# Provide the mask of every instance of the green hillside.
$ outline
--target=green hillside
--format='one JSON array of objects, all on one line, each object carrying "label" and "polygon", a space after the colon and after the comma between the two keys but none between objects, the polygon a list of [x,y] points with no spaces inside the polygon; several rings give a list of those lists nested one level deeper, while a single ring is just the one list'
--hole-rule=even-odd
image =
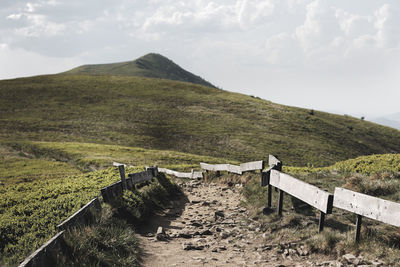
[{"label": "green hillside", "polygon": [[141,77],[158,78],[180,81],[198,84],[215,88],[215,86],[201,78],[183,69],[172,61],[162,55],[151,53],[132,61],[118,63],[104,64],[85,65],[78,67],[66,72],[66,74],[78,74],[101,75],[137,76]]},{"label": "green hillside", "polygon": [[303,166],[309,164],[320,166],[332,164],[338,161],[369,154],[400,153],[400,131],[348,116],[340,116],[327,113],[280,105],[264,100],[245,95],[193,84],[160,79],[120,76],[84,75],[52,75],[0,81],[0,141],[25,141],[80,142],[129,146],[150,149],[170,150],[240,161],[266,159],[269,153],[275,154],[287,165]]}]

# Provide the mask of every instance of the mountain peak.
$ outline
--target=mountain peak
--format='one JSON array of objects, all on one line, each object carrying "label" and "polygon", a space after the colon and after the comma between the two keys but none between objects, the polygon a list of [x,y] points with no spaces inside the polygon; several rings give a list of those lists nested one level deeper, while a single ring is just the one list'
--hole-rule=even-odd
[{"label": "mountain peak", "polygon": [[217,88],[215,86],[198,76],[191,73],[185,70],[171,60],[161,54],[153,53],[149,53],[135,60],[131,61],[116,63],[105,64],[85,65],[78,67],[64,73],[67,74],[78,74],[101,75],[135,76],[143,77],[167,79],[172,80],[194,83],[214,88]]}]

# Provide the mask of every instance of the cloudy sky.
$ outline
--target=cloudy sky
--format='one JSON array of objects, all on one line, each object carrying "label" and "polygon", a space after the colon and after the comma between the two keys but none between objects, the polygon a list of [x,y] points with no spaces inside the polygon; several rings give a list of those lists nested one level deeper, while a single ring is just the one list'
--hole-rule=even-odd
[{"label": "cloudy sky", "polygon": [[188,1],[156,0],[36,0],[29,1],[13,0],[0,0],[0,79],[61,72],[82,64],[115,62],[131,60],[150,52],[156,52],[168,57],[184,68],[202,77],[223,89],[253,95],[279,103],[335,112],[370,117],[400,112],[400,1],[396,0],[263,0],[192,0]]}]

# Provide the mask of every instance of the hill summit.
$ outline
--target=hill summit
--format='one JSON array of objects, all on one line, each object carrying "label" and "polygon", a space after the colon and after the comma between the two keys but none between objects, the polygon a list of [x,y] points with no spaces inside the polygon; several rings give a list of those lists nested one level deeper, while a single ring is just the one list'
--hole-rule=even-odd
[{"label": "hill summit", "polygon": [[216,88],[215,86],[201,78],[185,70],[171,60],[159,54],[154,53],[150,53],[135,60],[131,61],[117,63],[103,64],[84,65],[65,72],[65,74],[77,74],[100,75],[134,76],[166,79],[192,83],[206,86]]}]

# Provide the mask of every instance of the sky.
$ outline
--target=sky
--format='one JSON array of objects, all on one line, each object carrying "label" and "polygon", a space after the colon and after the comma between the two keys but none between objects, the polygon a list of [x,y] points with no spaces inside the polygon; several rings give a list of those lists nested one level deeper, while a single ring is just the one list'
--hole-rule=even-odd
[{"label": "sky", "polygon": [[362,0],[218,0],[213,1],[199,0],[181,1],[173,0],[35,0],[29,1],[13,0],[0,0],[0,79],[4,79],[62,72],[83,64],[107,63],[132,60],[151,52],[160,53],[187,70],[198,75],[225,90],[257,96],[277,103],[369,118],[400,112],[400,1]]}]

